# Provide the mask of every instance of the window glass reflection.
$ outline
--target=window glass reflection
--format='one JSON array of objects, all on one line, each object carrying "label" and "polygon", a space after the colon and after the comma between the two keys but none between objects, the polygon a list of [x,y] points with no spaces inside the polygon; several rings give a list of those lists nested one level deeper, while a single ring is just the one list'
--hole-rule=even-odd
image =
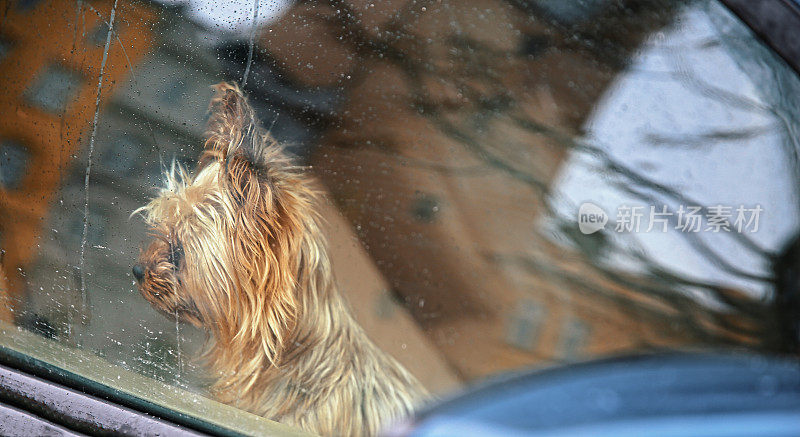
[{"label": "window glass reflection", "polygon": [[171,168],[195,169],[204,146],[213,83],[238,82],[262,124],[314,179],[326,201],[319,207],[337,281],[359,323],[378,346],[399,361],[435,394],[444,394],[499,373],[661,348],[731,348],[782,353],[792,348],[790,317],[781,309],[797,262],[793,249],[800,225],[798,76],[718,1],[691,1],[657,5],[645,0],[412,2],[359,3],[355,1],[279,3],[173,2],[18,2],[5,12],[0,58],[5,110],[0,127],[0,240],[3,293],[10,303],[0,317],[67,347],[79,349],[142,375],[208,396],[214,377],[199,359],[208,334],[174,316],[160,314],[139,294],[132,269],[151,233],[136,211],[159,193]]}]

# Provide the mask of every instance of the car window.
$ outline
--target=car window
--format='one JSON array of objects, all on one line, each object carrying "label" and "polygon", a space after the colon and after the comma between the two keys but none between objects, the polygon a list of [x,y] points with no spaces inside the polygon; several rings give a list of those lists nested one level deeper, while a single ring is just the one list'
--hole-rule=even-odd
[{"label": "car window", "polygon": [[[157,404],[243,433],[316,431],[314,419],[292,416],[299,403],[281,394],[303,385],[291,372],[306,365],[313,380],[324,379],[327,368],[351,370],[355,387],[371,378],[393,384],[388,367],[374,376],[355,357],[390,357],[436,400],[502,373],[668,348],[786,353],[798,350],[795,301],[799,215],[800,83],[797,73],[719,1],[657,3],[644,0],[548,1],[213,1],[9,1],[0,12],[0,64],[3,110],[0,131],[0,291],[1,345],[6,354],[31,358],[146,401],[145,410]],[[224,349],[248,336],[262,340],[237,349]],[[266,149],[235,149],[236,141],[269,145]],[[336,403],[322,390],[303,399]],[[319,304],[331,294],[345,303]]]}]

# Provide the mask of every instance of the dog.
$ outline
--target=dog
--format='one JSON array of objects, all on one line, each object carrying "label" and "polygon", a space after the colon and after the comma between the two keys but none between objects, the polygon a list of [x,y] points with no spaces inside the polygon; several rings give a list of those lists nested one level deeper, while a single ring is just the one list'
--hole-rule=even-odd
[{"label": "dog", "polygon": [[216,379],[210,391],[221,402],[321,435],[374,435],[387,425],[406,417],[429,396],[421,384],[394,359],[374,345],[354,319],[336,286],[315,206],[321,197],[311,178],[291,160],[278,143],[259,124],[252,108],[237,85],[222,83],[214,86],[204,149],[193,174],[175,164],[166,173],[166,183],[155,198],[134,213],[142,214],[154,237],[132,268],[141,294],[155,309],[208,331],[210,339],[203,356]]}]

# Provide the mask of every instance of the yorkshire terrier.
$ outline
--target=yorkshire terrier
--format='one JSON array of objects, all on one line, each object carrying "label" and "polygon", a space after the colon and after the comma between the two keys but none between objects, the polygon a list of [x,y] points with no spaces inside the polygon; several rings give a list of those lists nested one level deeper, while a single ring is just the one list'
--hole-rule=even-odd
[{"label": "yorkshire terrier", "polygon": [[175,164],[166,175],[166,185],[153,200],[139,210],[155,237],[132,269],[142,296],[161,312],[201,327],[212,335],[204,357],[217,379],[211,391],[221,402],[322,435],[374,435],[387,425],[405,417],[428,395],[420,383],[394,359],[376,347],[353,318],[334,281],[331,266],[315,206],[319,196],[310,177],[294,163],[256,119],[253,109],[237,86],[222,83],[215,86],[204,149],[193,175]]}]

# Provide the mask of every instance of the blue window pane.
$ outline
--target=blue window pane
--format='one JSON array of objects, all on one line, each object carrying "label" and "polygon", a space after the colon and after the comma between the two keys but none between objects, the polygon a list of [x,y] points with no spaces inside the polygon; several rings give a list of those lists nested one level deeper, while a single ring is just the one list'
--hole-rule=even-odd
[{"label": "blue window pane", "polygon": [[525,350],[532,351],[536,349],[538,342],[541,329],[547,315],[546,310],[541,304],[532,300],[524,300],[519,303],[517,309],[509,320],[506,329],[506,343],[514,347]]},{"label": "blue window pane", "polygon": [[17,189],[25,175],[30,159],[30,153],[27,148],[13,141],[4,140],[0,142],[0,187],[7,189]]},{"label": "blue window pane", "polygon": [[590,326],[583,321],[576,318],[570,318],[564,325],[562,329],[560,343],[560,350],[563,358],[568,361],[574,361],[580,358],[584,353],[584,349],[588,342],[591,331]]},{"label": "blue window pane", "polygon": [[27,90],[26,95],[27,99],[33,104],[38,107],[52,113],[58,113],[62,112],[74,97],[81,83],[81,77],[77,73],[70,71],[59,65],[51,65],[41,73],[34,83],[32,87]]},{"label": "blue window pane", "polygon": [[13,46],[12,42],[7,39],[0,37],[0,62],[2,62],[7,56],[11,50]]},{"label": "blue window pane", "polygon": [[89,44],[100,47],[104,45],[107,38],[108,32],[108,27],[105,21],[97,24],[94,28],[87,32],[86,39]]}]

